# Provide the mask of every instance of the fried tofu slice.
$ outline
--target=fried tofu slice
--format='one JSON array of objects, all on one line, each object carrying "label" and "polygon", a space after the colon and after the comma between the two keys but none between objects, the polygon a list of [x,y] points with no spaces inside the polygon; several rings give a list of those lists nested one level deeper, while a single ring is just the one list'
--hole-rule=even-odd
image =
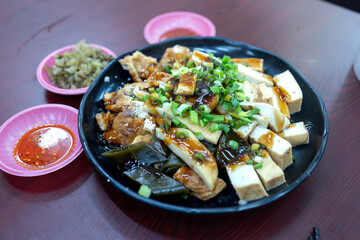
[{"label": "fried tofu slice", "polygon": [[263,83],[259,84],[250,83],[249,81],[244,81],[243,86],[243,91],[245,95],[249,100],[249,102],[267,103],[271,105],[274,103],[272,103],[273,99],[273,94],[271,90],[271,88],[265,87],[267,86]]},{"label": "fried tofu slice", "polygon": [[181,95],[190,96],[194,95],[196,84],[196,76],[195,74],[191,74],[187,73],[182,75],[181,75],[179,79],[179,83],[175,92],[176,95]]},{"label": "fried tofu slice", "polygon": [[144,78],[145,79],[149,77],[151,73],[155,71],[157,65],[157,61],[156,58],[150,57],[145,55],[138,51],[137,51],[132,54],[133,55],[128,55],[121,59],[119,61],[124,70],[128,70],[130,73],[134,82],[142,82]]},{"label": "fried tofu slice", "polygon": [[186,47],[178,45],[175,45],[175,46],[171,48],[167,48],[162,58],[159,63],[159,70],[162,71],[165,67],[169,66],[172,68],[178,69],[181,66],[185,66],[189,57],[191,53],[190,49]]},{"label": "fried tofu slice", "polygon": [[[200,125],[191,123],[189,117],[184,118],[180,116],[177,116],[176,118],[183,124],[187,126],[193,133],[200,132],[203,136],[205,141],[210,142],[208,143],[216,144],[219,140],[222,133],[222,132],[223,131],[219,130],[212,132],[210,130],[210,128],[214,123],[209,124],[203,127],[200,127]],[[167,118],[171,119],[171,120],[175,118],[174,114],[171,109],[167,109],[157,106],[155,108],[157,112],[160,116],[163,116],[164,112],[165,112]]]},{"label": "fried tofu slice", "polygon": [[290,142],[291,145],[294,146],[305,144],[307,144],[309,141],[309,134],[304,124],[304,122],[296,122],[298,123],[293,123],[291,124],[286,128],[278,134],[281,137]]},{"label": "fried tofu slice", "polygon": [[303,94],[300,87],[295,79],[289,70],[287,70],[275,76],[274,77],[273,79],[275,83],[279,88],[282,93],[285,97],[286,102],[287,102],[290,114],[297,112],[299,112],[301,109]]},{"label": "fried tofu slice", "polygon": [[[216,182],[218,178],[218,171],[217,164],[213,156],[209,150],[201,143],[191,131],[183,128],[170,128],[168,134],[164,129],[156,128],[156,137],[164,141],[165,145],[176,155],[184,161],[204,182],[210,191],[214,190],[216,186]],[[181,139],[176,136],[176,133],[182,132],[187,130],[189,136]],[[202,160],[197,159],[195,153],[201,154],[205,158]]]},{"label": "fried tofu slice", "polygon": [[242,200],[251,201],[262,198],[268,196],[268,195],[257,174],[252,165],[246,164],[243,160],[238,162],[234,162],[226,166],[226,168],[230,181],[238,196]]},{"label": "fried tofu slice", "polygon": [[271,158],[269,154],[265,149],[261,150],[261,162],[262,166],[261,168],[257,168],[256,171],[258,175],[266,190],[268,191],[284,183],[285,183],[285,178],[283,170],[277,165],[275,163]]},{"label": "fried tofu slice", "polygon": [[187,166],[181,166],[176,172],[173,177],[176,180],[180,182],[187,188],[191,190],[191,194],[200,199],[204,201],[208,200],[218,195],[222,190],[226,188],[227,185],[226,185],[225,181],[220,178],[217,178],[216,183],[214,190],[210,191],[206,184],[203,181],[196,173]]},{"label": "fried tofu slice", "polygon": [[258,125],[252,132],[249,136],[250,142],[254,143],[258,143],[264,145],[269,153],[274,162],[283,170],[293,163],[292,156],[292,147],[290,143],[284,139],[280,137],[273,132],[268,129],[263,128]]},{"label": "fried tofu slice", "polygon": [[246,82],[247,81],[257,84],[263,83],[267,86],[271,88],[274,84],[271,77],[262,73],[260,73],[250,68],[245,66],[242,64],[237,64],[238,74],[240,78],[244,78]]},{"label": "fried tofu slice", "polygon": [[252,121],[252,122],[247,125],[248,126],[243,125],[236,129],[233,129],[235,133],[236,133],[245,140],[247,141],[250,134],[255,128],[259,123],[256,121]]},{"label": "fried tofu slice", "polygon": [[255,58],[233,58],[229,60],[231,61],[238,64],[242,64],[249,67],[250,68],[258,72],[263,72],[264,70],[264,63],[263,59]]},{"label": "fried tofu slice", "polygon": [[195,50],[191,53],[191,54],[189,59],[187,63],[194,62],[196,66],[200,65],[205,62],[209,61],[210,59],[208,55],[208,54]]},{"label": "fried tofu slice", "polygon": [[290,123],[289,119],[278,109],[269,104],[263,103],[259,103],[244,102],[240,103],[241,107],[246,110],[250,110],[256,108],[260,110],[259,114],[269,120],[269,125],[272,130],[277,133],[281,131],[289,125]]}]

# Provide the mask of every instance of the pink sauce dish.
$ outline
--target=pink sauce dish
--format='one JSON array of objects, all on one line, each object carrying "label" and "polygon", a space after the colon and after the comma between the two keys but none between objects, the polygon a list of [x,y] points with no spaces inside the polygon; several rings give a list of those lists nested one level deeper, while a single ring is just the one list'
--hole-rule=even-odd
[{"label": "pink sauce dish", "polygon": [[207,18],[203,16],[196,13],[180,11],[176,12],[170,12],[159,15],[150,20],[146,25],[144,29],[144,36],[148,43],[152,44],[171,38],[185,36],[216,36],[216,29],[214,24]]},{"label": "pink sauce dish", "polygon": [[[47,56],[42,60],[38,66],[37,71],[37,78],[40,84],[46,89],[51,92],[63,95],[79,95],[83,94],[87,91],[88,87],[73,89],[69,89],[61,88],[57,87],[54,83],[52,83],[48,75],[48,71],[45,67],[45,66],[49,67],[53,67],[55,62],[55,55],[58,54],[63,54],[63,53],[68,51],[72,51],[76,45],[74,44],[75,45],[71,45],[63,47],[54,51]],[[103,46],[95,44],[87,44],[91,47],[94,47],[99,48],[102,52],[115,58],[116,58],[116,54],[114,52],[107,48]]]},{"label": "pink sauce dish", "polygon": [[3,141],[0,141],[0,169],[5,172],[17,176],[28,177],[44,175],[55,171],[64,167],[73,161],[83,150],[80,140],[78,130],[78,110],[70,106],[59,104],[45,104],[32,107],[22,111],[14,115],[1,125],[0,130],[0,137]]}]

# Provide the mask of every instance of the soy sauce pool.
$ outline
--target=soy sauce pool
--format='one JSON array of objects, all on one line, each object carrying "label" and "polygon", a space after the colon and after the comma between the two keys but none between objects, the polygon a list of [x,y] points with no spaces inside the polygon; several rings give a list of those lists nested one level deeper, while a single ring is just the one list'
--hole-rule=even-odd
[{"label": "soy sauce pool", "polygon": [[67,158],[73,150],[75,146],[75,137],[71,130],[64,126],[56,124],[57,125],[45,125],[34,128],[25,133],[18,141],[14,149],[14,157],[18,164],[24,167],[39,169],[44,168],[59,162]]}]

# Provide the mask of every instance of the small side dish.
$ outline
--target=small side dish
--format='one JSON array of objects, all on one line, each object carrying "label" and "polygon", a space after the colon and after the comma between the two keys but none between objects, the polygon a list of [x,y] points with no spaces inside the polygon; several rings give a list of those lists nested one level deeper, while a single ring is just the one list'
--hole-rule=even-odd
[{"label": "small side dish", "polygon": [[44,58],[40,63],[37,69],[37,77],[40,84],[46,89],[54,93],[65,95],[74,95],[83,94],[87,91],[88,87],[109,62],[116,57],[115,53],[106,47],[95,44],[85,44],[85,41],[81,41],[76,45],[69,45],[54,51]]},{"label": "small side dish", "polygon": [[[292,146],[309,143],[309,134],[303,122],[291,123],[291,115],[301,110],[303,96],[300,87],[290,71],[279,72],[274,77],[264,73],[263,60],[256,58],[231,58],[227,56],[216,56],[177,45],[167,49],[160,61],[139,52],[126,56],[119,61],[123,68],[129,71],[134,83],[127,84],[116,92],[107,93],[102,97],[107,111],[96,114],[96,120],[108,148],[113,149],[102,154],[116,161],[124,175],[138,183],[141,190],[139,194],[149,197],[149,188],[154,195],[190,194],[204,201],[216,197],[224,188],[232,187],[236,192],[241,204],[268,196],[268,191],[285,183],[284,170],[293,163]],[[228,186],[219,176],[220,171],[226,172],[232,186]]]},{"label": "small side dish", "polygon": [[81,153],[83,149],[79,138],[77,124],[78,110],[66,105],[56,104],[46,104],[29,108],[18,113],[6,121],[0,128],[0,136],[2,140],[0,143],[0,169],[10,174],[23,177],[38,176],[53,172],[65,166],[71,162]]},{"label": "small side dish", "polygon": [[63,53],[55,55],[54,66],[50,67],[44,66],[48,71],[48,75],[53,84],[61,88],[70,89],[89,87],[99,74],[114,58],[114,57],[103,52],[102,52],[100,48],[94,47],[89,46],[91,45],[86,44],[85,40],[82,40],[76,44],[73,50],[67,51]]}]

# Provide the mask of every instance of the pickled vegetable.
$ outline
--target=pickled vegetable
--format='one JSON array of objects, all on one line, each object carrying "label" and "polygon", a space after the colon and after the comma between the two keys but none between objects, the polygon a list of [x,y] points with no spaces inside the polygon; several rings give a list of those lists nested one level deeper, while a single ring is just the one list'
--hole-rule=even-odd
[{"label": "pickled vegetable", "polygon": [[66,89],[73,89],[86,87],[90,86],[103,69],[114,59],[113,56],[108,55],[102,52],[99,48],[91,47],[83,40],[77,43],[73,51],[67,51],[62,54],[55,54],[55,62],[53,67],[45,67],[48,71],[48,75],[51,81],[58,87]]}]

